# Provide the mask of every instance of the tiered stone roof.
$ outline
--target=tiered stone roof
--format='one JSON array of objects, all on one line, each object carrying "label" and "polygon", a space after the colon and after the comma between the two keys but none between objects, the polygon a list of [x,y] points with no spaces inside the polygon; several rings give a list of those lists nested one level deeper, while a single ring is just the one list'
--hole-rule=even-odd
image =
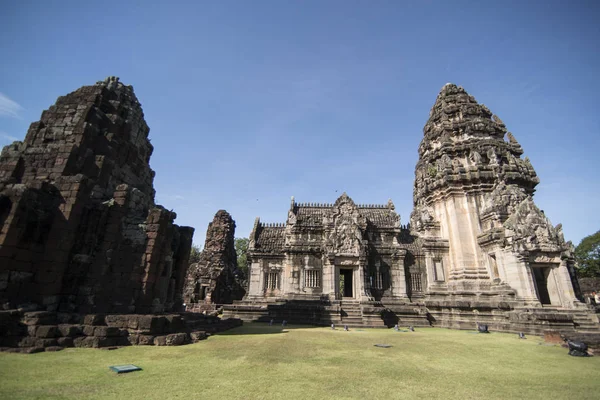
[{"label": "tiered stone roof", "polygon": [[[297,203],[293,200],[290,210],[290,214],[286,223],[264,223],[258,222],[255,226],[252,236],[256,238],[254,244],[253,249],[257,251],[275,253],[284,251],[285,247],[286,227],[293,225],[295,229],[303,229],[314,230],[320,233],[331,219],[335,209],[335,203]],[[362,216],[366,218],[368,225],[371,229],[400,229],[400,216],[395,212],[395,208],[391,200],[386,204],[361,204],[355,205]]]},{"label": "tiered stone roof", "polygon": [[[477,190],[490,191],[496,182],[504,181],[508,184],[514,183],[524,188],[528,193],[532,193],[539,180],[528,158],[522,159],[523,150],[512,134],[508,132],[503,122],[484,105],[479,103],[461,87],[447,83],[441,90],[431,110],[429,119],[424,128],[424,137],[419,148],[419,160],[417,164],[414,192],[415,206],[420,202],[429,203],[433,196],[444,196],[454,191]],[[508,141],[504,140],[506,134]]]},{"label": "tiered stone roof", "polygon": [[285,227],[281,226],[265,226],[259,225],[257,232],[257,239],[255,243],[255,248],[263,252],[283,252],[285,245]]}]

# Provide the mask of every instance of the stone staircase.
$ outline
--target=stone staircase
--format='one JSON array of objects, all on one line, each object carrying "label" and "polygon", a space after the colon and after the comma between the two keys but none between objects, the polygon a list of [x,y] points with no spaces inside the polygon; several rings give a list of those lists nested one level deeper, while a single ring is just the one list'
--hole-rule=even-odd
[{"label": "stone staircase", "polygon": [[597,314],[593,314],[582,312],[578,312],[574,314],[573,321],[575,325],[575,331],[582,333],[591,333],[600,334],[600,325]]},{"label": "stone staircase", "polygon": [[363,317],[359,301],[342,300],[340,303],[339,325],[351,327],[355,328],[364,326],[363,321]]}]

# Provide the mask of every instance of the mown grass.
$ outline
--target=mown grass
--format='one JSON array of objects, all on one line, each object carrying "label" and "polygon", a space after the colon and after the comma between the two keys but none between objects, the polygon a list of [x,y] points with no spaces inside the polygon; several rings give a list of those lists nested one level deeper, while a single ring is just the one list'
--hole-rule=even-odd
[{"label": "mown grass", "polygon": [[[192,345],[177,347],[152,347],[134,346],[111,351],[92,349],[68,349],[56,353],[20,354],[0,353],[0,399],[324,399],[410,399],[414,398],[457,399],[598,399],[600,392],[600,357],[578,358],[567,356],[567,350],[558,346],[543,345],[540,338],[531,336],[526,340],[518,340],[517,335],[494,333],[488,335],[441,329],[417,329],[415,333],[389,330],[337,330],[309,327],[269,327],[262,324],[249,324]],[[117,375],[108,366],[129,363],[142,367],[143,371]],[[391,344],[391,349],[373,347],[378,343]]]}]

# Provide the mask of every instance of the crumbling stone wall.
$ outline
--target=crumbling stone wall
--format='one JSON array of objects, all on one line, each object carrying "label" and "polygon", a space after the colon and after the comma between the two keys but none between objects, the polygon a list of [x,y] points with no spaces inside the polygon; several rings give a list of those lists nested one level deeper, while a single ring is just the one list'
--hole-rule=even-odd
[{"label": "crumbling stone wall", "polygon": [[227,211],[219,210],[212,221],[208,226],[204,248],[201,253],[199,262],[190,265],[184,291],[184,299],[189,309],[199,308],[196,305],[223,304],[242,299],[245,291],[240,283],[241,273],[238,268],[235,247],[235,222]]},{"label": "crumbling stone wall", "polygon": [[93,312],[159,312],[177,309],[182,303],[181,295],[192,241],[193,228],[173,225],[176,214],[154,203],[153,172],[149,164],[153,148],[148,139],[149,129],[132,87],[123,85],[118,78],[112,77],[91,86],[86,86],[58,99],[55,105],[43,112],[40,120],[32,123],[23,142],[16,142],[4,148],[0,156],[0,302],[6,310],[29,304],[27,308],[86,313]]},{"label": "crumbling stone wall", "polygon": [[221,319],[217,317],[191,313],[156,315],[158,314],[89,314],[85,315],[42,311],[27,312],[16,310],[0,311],[0,351],[31,353],[46,351],[57,351],[67,347],[91,347],[95,348],[140,345],[174,346],[192,343],[204,339],[209,335],[242,325],[242,321],[235,319]]}]

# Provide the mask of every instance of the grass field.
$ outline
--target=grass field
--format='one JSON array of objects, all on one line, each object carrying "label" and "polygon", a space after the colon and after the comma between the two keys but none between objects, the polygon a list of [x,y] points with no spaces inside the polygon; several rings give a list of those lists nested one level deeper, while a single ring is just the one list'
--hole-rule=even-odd
[{"label": "grass field", "polygon": [[[600,399],[600,357],[583,358],[569,357],[564,347],[543,345],[540,338],[531,336],[526,340],[518,340],[517,335],[494,333],[488,335],[441,329],[419,329],[415,332],[396,332],[392,330],[332,330],[328,328],[300,327],[270,327],[263,324],[248,324],[192,345],[173,347],[134,346],[111,351],[95,349],[69,349],[54,353],[22,354],[0,353],[0,399],[304,399],[514,399]],[[119,375],[109,370],[109,366],[130,363],[143,367],[143,371]],[[378,343],[390,344],[391,348],[373,347]]]}]

